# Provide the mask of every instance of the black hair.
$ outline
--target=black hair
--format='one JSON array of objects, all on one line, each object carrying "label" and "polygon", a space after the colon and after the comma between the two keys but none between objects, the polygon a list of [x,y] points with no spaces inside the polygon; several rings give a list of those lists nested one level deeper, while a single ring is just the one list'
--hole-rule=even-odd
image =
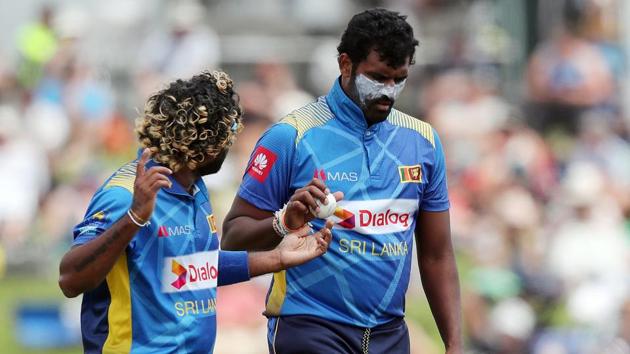
[{"label": "black hair", "polygon": [[381,60],[385,61],[387,65],[396,68],[405,64],[408,58],[413,65],[415,49],[418,43],[413,34],[413,29],[406,20],[407,17],[396,12],[380,8],[374,8],[354,15],[343,34],[338,49],[338,54],[347,53],[354,65],[366,59],[372,49],[379,53]]}]

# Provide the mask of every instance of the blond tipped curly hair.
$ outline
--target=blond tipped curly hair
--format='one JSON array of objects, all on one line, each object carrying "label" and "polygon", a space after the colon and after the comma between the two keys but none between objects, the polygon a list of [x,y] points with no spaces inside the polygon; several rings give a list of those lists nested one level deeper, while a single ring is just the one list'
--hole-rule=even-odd
[{"label": "blond tipped curly hair", "polygon": [[238,96],[233,89],[233,81],[226,73],[219,71],[204,72],[187,81],[179,80],[172,83],[165,89],[150,97],[145,106],[143,116],[136,120],[136,130],[140,144],[151,150],[153,159],[176,172],[184,166],[194,170],[205,161],[212,160],[233,143],[237,135],[242,129],[241,117],[242,111],[238,101]]}]

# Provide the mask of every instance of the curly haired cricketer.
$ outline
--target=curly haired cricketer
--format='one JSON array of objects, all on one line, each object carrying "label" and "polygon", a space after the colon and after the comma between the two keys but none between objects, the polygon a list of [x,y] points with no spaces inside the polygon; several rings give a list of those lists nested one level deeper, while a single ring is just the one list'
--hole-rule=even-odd
[{"label": "curly haired cricketer", "polygon": [[[241,127],[241,112],[232,81],[226,73],[216,71],[199,75],[187,81],[178,80],[148,99],[143,116],[138,119],[137,131],[143,150],[138,158],[117,170],[94,195],[83,221],[75,227],[73,246],[61,260],[59,285],[66,296],[73,297],[83,293],[81,320],[84,351],[88,353],[212,353],[216,332],[216,287],[243,281],[264,273],[280,271],[288,267],[306,262],[326,252],[331,236],[332,223],[327,224],[317,233],[309,235],[309,226],[288,234],[278,246],[269,251],[248,253],[219,250],[219,241],[207,190],[200,177],[218,172]],[[277,225],[285,231],[285,225]]]},{"label": "curly haired cricketer", "polygon": [[[384,9],[373,9],[355,15],[350,21],[338,47],[338,62],[341,74],[327,95],[291,113],[267,131],[258,142],[236,198],[224,224],[223,249],[266,249],[279,243],[281,238],[273,233],[274,211],[300,204],[299,196],[328,188],[345,194],[330,220],[336,221],[333,240],[327,254],[307,264],[275,273],[267,303],[269,351],[273,353],[406,353],[410,352],[408,331],[404,320],[405,294],[409,284],[414,236],[417,243],[420,271],[425,292],[448,353],[461,353],[460,304],[458,277],[451,241],[444,153],[438,136],[430,125],[393,108],[393,104],[404,87],[418,42],[404,16]],[[322,226],[326,220],[316,219],[307,207],[300,214],[296,208],[283,214],[287,228],[300,228],[306,221]]]}]

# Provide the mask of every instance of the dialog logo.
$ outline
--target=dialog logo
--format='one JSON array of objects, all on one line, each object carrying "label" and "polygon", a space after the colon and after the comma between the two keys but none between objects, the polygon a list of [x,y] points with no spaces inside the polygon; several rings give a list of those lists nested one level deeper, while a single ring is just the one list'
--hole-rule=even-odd
[{"label": "dialog logo", "polygon": [[384,200],[346,201],[338,201],[338,207],[334,214],[335,221],[339,226],[365,234],[379,234],[405,231],[411,227],[418,208],[418,201],[411,199],[388,199]]},{"label": "dialog logo", "polygon": [[177,289],[181,289],[181,287],[185,285],[187,280],[187,273],[186,268],[173,259],[172,262],[172,273],[173,273],[178,277],[175,281],[170,284]]},{"label": "dialog logo", "polygon": [[270,172],[271,168],[277,159],[277,155],[273,152],[263,146],[258,146],[253,155],[254,156],[250,165],[247,171],[247,173],[253,177],[261,183],[265,181]]},{"label": "dialog logo", "polygon": [[338,224],[343,227],[349,229],[353,229],[355,226],[355,215],[351,212],[347,210],[340,207],[337,207],[333,215],[339,218]]},{"label": "dialog logo", "polygon": [[218,250],[201,252],[177,257],[165,257],[162,274],[162,292],[169,293],[185,291],[190,291],[215,288],[217,286],[218,272]]}]

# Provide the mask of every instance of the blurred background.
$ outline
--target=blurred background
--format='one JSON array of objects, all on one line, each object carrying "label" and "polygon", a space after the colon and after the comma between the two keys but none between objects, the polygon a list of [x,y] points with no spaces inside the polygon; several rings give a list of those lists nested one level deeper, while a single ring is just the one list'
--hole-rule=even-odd
[{"label": "blurred background", "polygon": [[[4,353],[80,353],[79,313],[80,299],[64,299],[56,284],[58,262],[71,243],[71,229],[82,217],[92,193],[115,168],[134,157],[136,146],[132,125],[148,96],[175,78],[187,78],[205,69],[223,68],[235,79],[245,113],[245,127],[221,172],[206,179],[220,223],[230,205],[254,143],[264,130],[287,113],[327,92],[337,75],[336,45],[351,15],[377,5],[406,13],[421,43],[406,87],[396,107],[432,124],[440,134],[447,155],[453,233],[461,279],[467,353],[630,353],[630,102],[626,53],[630,46],[630,2],[622,0],[315,0],[206,0],[20,1],[0,1],[0,351]],[[265,320],[262,313],[269,277],[260,277],[249,283],[222,288],[219,292],[217,353],[266,353]],[[442,347],[415,268],[408,294],[407,316],[413,353],[441,353]]]}]

